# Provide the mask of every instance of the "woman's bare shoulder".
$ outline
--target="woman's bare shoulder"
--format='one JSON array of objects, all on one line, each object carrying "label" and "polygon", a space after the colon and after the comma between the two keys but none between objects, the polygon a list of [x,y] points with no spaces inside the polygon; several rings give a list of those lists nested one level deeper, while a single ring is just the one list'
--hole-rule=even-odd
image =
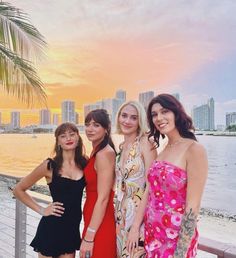
[{"label": "woman's bare shoulder", "polygon": [[142,149],[147,149],[145,148],[151,149],[149,148],[154,148],[155,144],[153,139],[152,138],[148,138],[148,135],[147,134],[143,135],[140,139],[140,142]]},{"label": "woman's bare shoulder", "polygon": [[96,157],[100,159],[101,158],[107,158],[105,157],[110,158],[114,158],[116,155],[114,149],[109,145],[108,145],[105,147],[96,154]]},{"label": "woman's bare shoulder", "polygon": [[196,141],[192,140],[190,140],[190,142],[189,146],[187,150],[187,156],[190,158],[198,157],[204,155],[205,157],[206,153],[206,150],[204,146],[200,143]]}]

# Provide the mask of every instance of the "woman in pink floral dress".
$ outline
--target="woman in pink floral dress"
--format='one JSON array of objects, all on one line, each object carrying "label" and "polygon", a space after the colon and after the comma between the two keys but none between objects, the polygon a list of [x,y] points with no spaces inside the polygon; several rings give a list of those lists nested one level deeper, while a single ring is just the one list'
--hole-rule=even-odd
[{"label": "woman in pink floral dress", "polygon": [[168,141],[164,149],[158,156],[158,160],[155,160],[148,172],[148,182],[149,192],[144,220],[145,228],[145,247],[148,258],[191,258],[196,256],[197,243],[198,237],[197,224],[197,220],[202,194],[207,176],[208,166],[206,153],[202,145],[198,143],[193,132],[193,127],[191,118],[186,114],[180,102],[170,94],[162,94],[153,98],[150,103],[147,112],[150,129],[149,137],[153,137],[158,148],[160,141],[160,137],[165,138],[167,135]]}]

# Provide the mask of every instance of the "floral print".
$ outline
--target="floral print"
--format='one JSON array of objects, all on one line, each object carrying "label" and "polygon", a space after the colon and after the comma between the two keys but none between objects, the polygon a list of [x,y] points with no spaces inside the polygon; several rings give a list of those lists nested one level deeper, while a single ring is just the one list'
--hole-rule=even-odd
[{"label": "floral print", "polygon": [[[123,166],[120,160],[120,155],[118,155],[116,165],[116,207],[116,220],[117,242],[117,258],[131,258],[131,256],[126,248],[126,242],[128,233],[131,227],[139,205],[142,199],[146,184],[145,173],[145,168],[144,163],[141,152],[140,145],[140,139],[138,136],[129,151],[128,159]],[[140,229],[139,244],[138,248],[136,248],[132,256],[132,258],[145,258],[144,239],[144,225],[142,224]]]},{"label": "floral print", "polygon": [[[166,161],[155,161],[148,172],[148,179],[150,186],[147,208],[146,208],[144,221],[145,225],[145,240],[146,258],[173,258],[174,252],[176,248],[182,219],[185,209],[187,185],[187,175],[186,171]],[[187,258],[192,258],[196,256],[198,233],[196,229],[188,251]]]}]

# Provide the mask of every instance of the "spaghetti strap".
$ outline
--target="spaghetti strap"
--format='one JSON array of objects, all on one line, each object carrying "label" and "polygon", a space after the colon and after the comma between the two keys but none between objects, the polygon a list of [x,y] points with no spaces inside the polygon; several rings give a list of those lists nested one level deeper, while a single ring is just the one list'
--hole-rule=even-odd
[{"label": "spaghetti strap", "polygon": [[49,158],[47,158],[48,162],[47,165],[47,169],[52,171],[52,179],[55,177],[56,173],[56,166],[57,168],[56,163],[53,159]]},{"label": "spaghetti strap", "polygon": [[53,159],[49,158],[47,160],[47,166],[48,170],[52,173],[52,181],[48,184],[53,201],[63,203],[63,207],[65,208],[63,215],[59,217],[53,215],[47,216],[43,216],[40,221],[37,230],[36,234],[30,245],[34,248],[34,251],[38,252],[45,256],[53,257],[57,257],[61,255],[66,253],[71,254],[80,248],[81,239],[80,234],[80,223],[82,215],[81,206],[83,191],[86,183],[84,177],[78,180],[74,180],[64,177],[58,176],[57,171],[58,171],[58,167],[56,163]]}]

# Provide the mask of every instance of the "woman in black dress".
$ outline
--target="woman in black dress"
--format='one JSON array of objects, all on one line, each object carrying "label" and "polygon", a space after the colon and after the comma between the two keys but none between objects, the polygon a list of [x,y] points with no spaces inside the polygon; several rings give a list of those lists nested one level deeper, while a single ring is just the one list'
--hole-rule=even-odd
[{"label": "woman in black dress", "polygon": [[[17,184],[14,190],[14,195],[27,206],[42,215],[36,234],[31,244],[34,249],[39,255],[39,257],[53,257],[74,258],[76,250],[80,248],[81,239],[79,230],[81,218],[81,203],[83,191],[85,184],[85,179],[83,174],[83,170],[87,162],[86,158],[83,152],[84,148],[82,141],[77,128],[73,123],[63,123],[56,129],[55,134],[56,141],[54,150],[55,154],[53,159],[48,159],[43,162]],[[43,177],[45,177],[50,190],[53,202],[44,208],[27,194],[25,191]]]}]

